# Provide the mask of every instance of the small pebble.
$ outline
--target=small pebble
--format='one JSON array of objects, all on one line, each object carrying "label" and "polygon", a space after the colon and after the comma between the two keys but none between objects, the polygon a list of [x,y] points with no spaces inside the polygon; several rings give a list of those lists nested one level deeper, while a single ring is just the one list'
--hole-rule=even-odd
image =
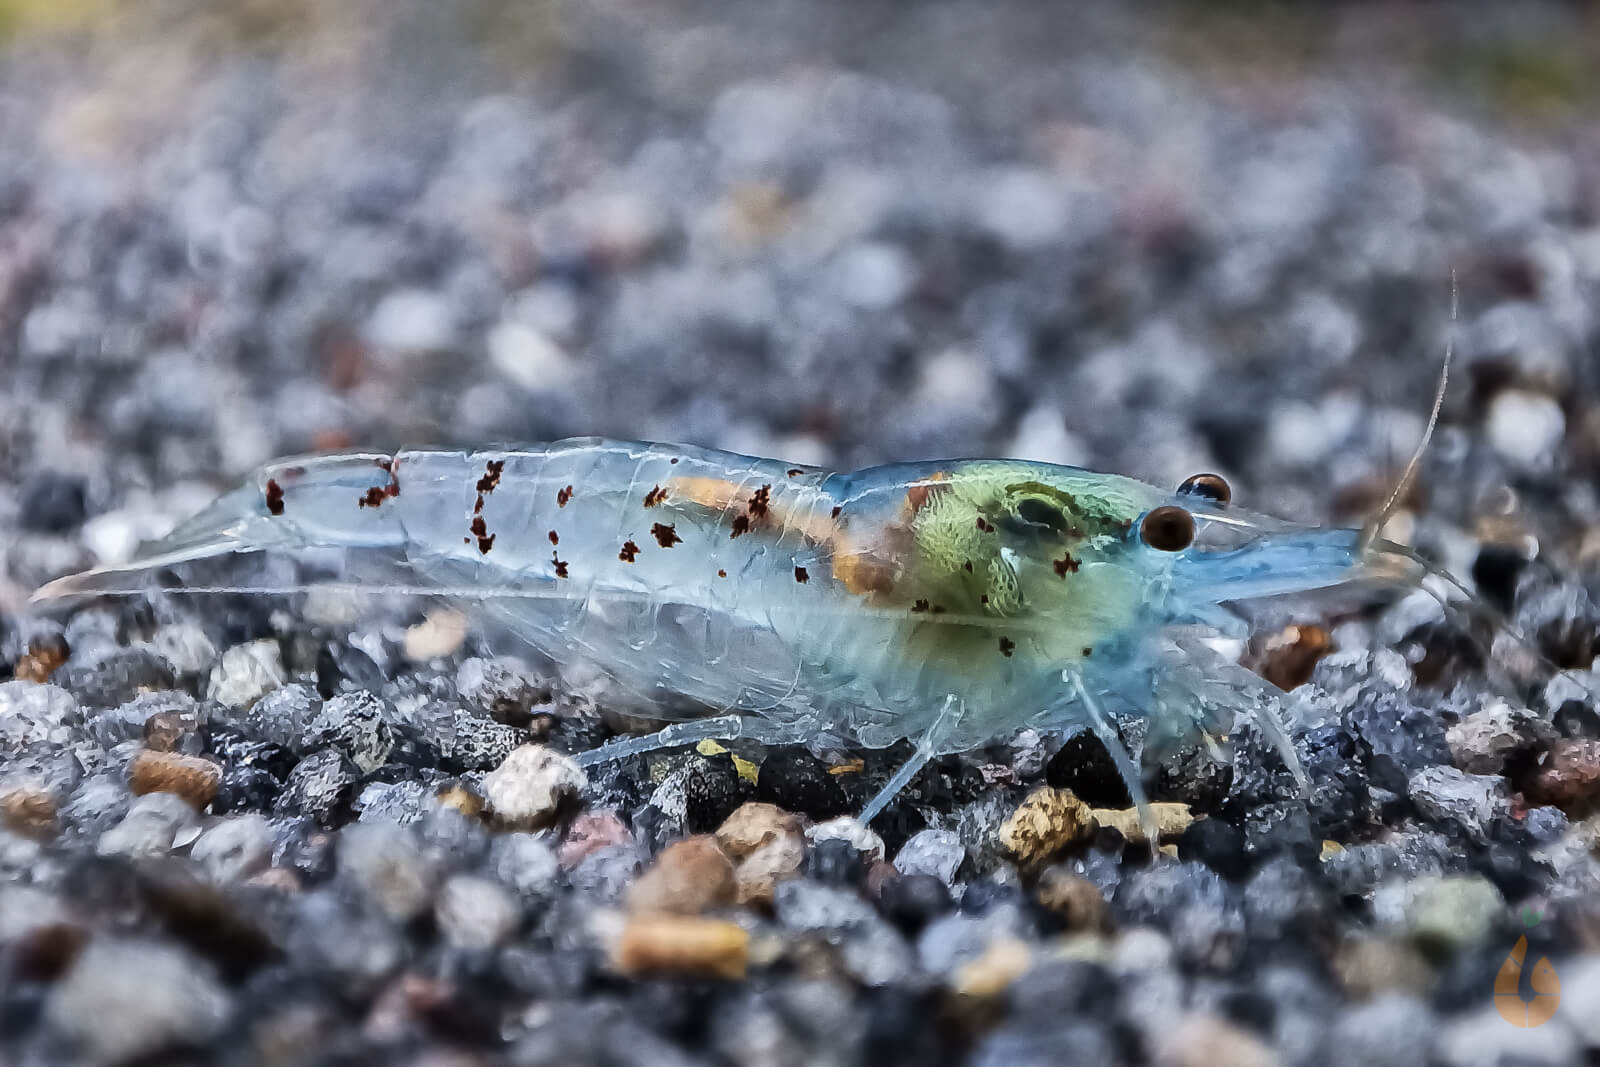
[{"label": "small pebble", "polygon": [[156,792],[138,798],[130,807],[120,823],[101,834],[96,847],[100,855],[121,855],[135,858],[160,856],[192,842],[199,834],[195,810],[187,801],[174,793]]},{"label": "small pebble", "polygon": [[263,639],[231,647],[224,653],[220,663],[212,670],[207,690],[207,698],[231,708],[244,708],[284,683],[286,677],[279,644],[275,639]]},{"label": "small pebble", "polygon": [[629,888],[626,899],[628,910],[636,914],[664,914],[697,915],[732,904],[740,892],[733,865],[712,836],[700,835],[677,841],[663,849],[654,862]]},{"label": "small pebble", "polygon": [[432,902],[439,875],[436,865],[423,854],[409,830],[391,823],[362,823],[346,828],[339,837],[336,858],[338,874],[359,890],[381,914],[398,923],[407,922],[424,912]]},{"label": "small pebble", "polygon": [[264,816],[257,814],[243,814],[222,818],[196,840],[189,855],[201,866],[216,885],[231,885],[241,883],[267,869],[271,863],[274,841],[271,825]]},{"label": "small pebble", "polygon": [[634,843],[634,838],[627,826],[614,811],[580,813],[572,822],[557,854],[560,867],[567,870],[575,869],[589,854],[608,848],[630,846]]},{"label": "small pebble", "polygon": [[42,789],[25,786],[19,786],[0,791],[0,825],[13,832],[29,837],[43,839],[54,835],[58,828],[56,799],[48,792]]},{"label": "small pebble", "polygon": [[913,873],[888,878],[877,892],[879,908],[888,919],[903,929],[913,932],[920,930],[930,922],[950,912],[954,906],[949,888],[943,880],[933,874]]},{"label": "small pebble", "polygon": [[618,970],[627,975],[659,974],[696,975],[732,980],[743,979],[749,959],[749,933],[734,922],[678,916],[642,916],[629,919],[617,946],[615,960]]},{"label": "small pebble", "polygon": [[312,720],[307,724],[304,744],[309,748],[332,747],[346,756],[363,772],[369,773],[386,763],[397,742],[390,723],[395,717],[394,709],[386,701],[370,692],[359,690],[340,694],[325,702]]},{"label": "small pebble", "polygon": [[450,656],[461,647],[468,630],[467,619],[461,612],[448,608],[437,608],[428,613],[423,621],[406,629],[402,644],[402,653],[411,663],[424,663],[431,660]]},{"label": "small pebble", "polygon": [[1038,866],[1068,846],[1086,838],[1093,832],[1094,821],[1089,809],[1071,790],[1046,787],[1037,790],[1028,796],[999,828],[998,837],[1002,846],[1026,866]]},{"label": "small pebble", "polygon": [[1068,930],[1077,931],[1081,930],[1098,931],[1108,927],[1109,915],[1105,899],[1098,887],[1088,880],[1059,865],[1046,868],[1039,877],[1037,895],[1040,903],[1063,920]]},{"label": "small pebble", "polygon": [[805,831],[807,839],[814,845],[824,840],[841,840],[847,842],[859,853],[871,860],[883,860],[887,854],[881,837],[852,816],[839,816],[834,818],[808,826]]},{"label": "small pebble", "polygon": [[1454,765],[1467,773],[1484,775],[1500,773],[1510,757],[1547,746],[1557,737],[1556,729],[1529,710],[1511,707],[1503,702],[1470,714],[1445,732]]},{"label": "small pebble", "polygon": [[1167,1031],[1162,1035],[1154,1052],[1154,1062],[1162,1067],[1213,1067],[1222,1063],[1232,1067],[1279,1067],[1283,1062],[1270,1046],[1254,1035],[1232,1023],[1210,1015],[1190,1014],[1173,1021]]},{"label": "small pebble", "polygon": [[458,874],[448,879],[440,889],[434,910],[435,920],[446,940],[459,948],[482,950],[496,947],[512,934],[521,920],[521,911],[517,900],[493,881],[475,876]]},{"label": "small pebble", "polygon": [[484,779],[484,795],[493,818],[498,825],[508,828],[536,829],[551,822],[563,802],[576,796],[585,786],[587,779],[582,769],[570,758],[541,745],[529,744],[516,749]]},{"label": "small pebble", "polygon": [[68,1040],[80,1046],[87,1057],[101,1063],[126,1063],[183,1046],[207,1042],[223,1029],[232,1007],[230,996],[203,961],[163,943],[103,939],[92,941],[49,995],[46,1011],[51,1025]]},{"label": "small pebble", "polygon": [[893,866],[903,874],[926,874],[934,876],[947,886],[953,882],[957,871],[966,857],[965,849],[958,835],[951,830],[925,829],[913,835],[896,856]]},{"label": "small pebble", "polygon": [[166,751],[152,751],[147,749],[140,752],[129,765],[128,776],[129,787],[134,794],[171,793],[181,797],[197,810],[205,808],[215,796],[222,777],[222,767],[208,759]]},{"label": "small pebble", "polygon": [[736,860],[741,859],[771,839],[773,835],[782,832],[801,832],[804,821],[774,804],[751,801],[742,804],[727,817],[715,832],[717,843],[728,856]]},{"label": "small pebble", "polygon": [[1524,788],[1530,802],[1557,806],[1571,818],[1581,819],[1600,808],[1600,740],[1585,738],[1557,740],[1539,761]]},{"label": "small pebble", "polygon": [[491,845],[490,868],[498,880],[520,896],[527,898],[547,897],[553,892],[560,868],[555,851],[542,839],[531,833],[504,833],[496,836]]},{"label": "small pebble", "polygon": [[[1146,844],[1148,839],[1138,808],[1114,809],[1097,808],[1090,811],[1094,827],[1115,829],[1131,844]],[[1159,841],[1164,843],[1174,841],[1195,821],[1188,804],[1156,802],[1149,805],[1150,813],[1156,828]]]}]

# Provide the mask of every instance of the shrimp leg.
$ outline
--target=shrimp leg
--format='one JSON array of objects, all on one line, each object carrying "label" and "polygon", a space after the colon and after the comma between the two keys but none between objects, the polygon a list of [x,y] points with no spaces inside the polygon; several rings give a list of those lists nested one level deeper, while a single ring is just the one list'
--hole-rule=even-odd
[{"label": "shrimp leg", "polygon": [[959,721],[961,705],[956,694],[949,694],[941,711],[933,723],[922,735],[911,758],[904,763],[869,802],[858,817],[858,821],[864,826],[870,823],[928,762],[937,751],[940,743]]},{"label": "shrimp leg", "polygon": [[802,744],[814,736],[815,731],[790,728],[746,715],[730,714],[700,720],[672,724],[654,733],[613,739],[593,749],[574,754],[572,758],[581,766],[587,767],[613,760],[697,743],[707,740],[728,740],[747,738],[768,745]]},{"label": "shrimp leg", "polygon": [[1062,671],[1062,679],[1071,686],[1078,701],[1086,712],[1091,728],[1107,750],[1123,779],[1130,797],[1138,811],[1140,823],[1146,835],[1153,857],[1158,849],[1158,832],[1156,823],[1143,787],[1140,772],[1120,738],[1114,725],[1086,687],[1079,672],[1070,669]]}]

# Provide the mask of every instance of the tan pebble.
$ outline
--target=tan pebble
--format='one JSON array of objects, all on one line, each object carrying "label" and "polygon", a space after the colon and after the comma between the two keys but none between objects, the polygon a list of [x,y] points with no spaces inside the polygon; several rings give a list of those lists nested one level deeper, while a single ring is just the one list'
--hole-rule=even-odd
[{"label": "tan pebble", "polygon": [[749,958],[749,934],[742,926],[726,921],[686,917],[648,916],[629,919],[616,948],[616,966],[625,974],[665,973],[703,975],[733,980],[744,978]]},{"label": "tan pebble", "polygon": [[871,863],[868,867],[864,883],[864,889],[869,896],[875,898],[881,895],[883,890],[888,883],[901,877],[901,872],[890,863],[885,860],[880,859]]},{"label": "tan pebble", "polygon": [[1088,807],[1071,790],[1046,787],[1031,793],[1001,826],[998,832],[1000,844],[1025,865],[1036,866],[1069,845],[1087,837],[1092,831],[1093,824]]},{"label": "tan pebble", "polygon": [[435,795],[441,806],[453,809],[470,818],[481,818],[484,812],[485,804],[483,797],[460,784],[452,784],[440,789]]},{"label": "tan pebble", "polygon": [[146,750],[141,751],[130,764],[128,775],[129,787],[135,795],[165,792],[177,794],[197,809],[204,808],[215,795],[220,784],[221,770],[217,764],[203,758],[175,753]]},{"label": "tan pebble", "polygon": [[414,663],[422,663],[434,659],[449,656],[459,648],[464,640],[468,629],[466,617],[460,612],[445,607],[429,612],[422,622],[410,627],[405,631],[402,649],[405,658]]},{"label": "tan pebble", "polygon": [[1154,1060],[1162,1067],[1213,1067],[1218,1064],[1226,1064],[1230,1067],[1278,1067],[1283,1062],[1274,1050],[1255,1036],[1234,1024],[1213,1016],[1192,1014],[1180,1018],[1158,1036]]},{"label": "tan pebble", "polygon": [[631,832],[615,812],[604,811],[581,814],[574,819],[558,850],[558,861],[561,868],[570,870],[595,851],[616,845],[629,844],[633,840]]},{"label": "tan pebble", "polygon": [[1438,978],[1435,970],[1420,950],[1408,941],[1377,936],[1368,936],[1353,940],[1339,947],[1332,960],[1332,970],[1339,982],[1352,998],[1363,999],[1389,992],[1400,992],[1427,998],[1432,992]]},{"label": "tan pebble", "polygon": [[737,891],[733,865],[710,835],[698,835],[674,843],[663,849],[654,862],[628,889],[627,908],[635,914],[661,913],[665,914],[696,915],[734,903]]},{"label": "tan pebble", "polygon": [[[1137,808],[1121,809],[1093,809],[1091,813],[1096,826],[1116,829],[1129,843],[1147,843],[1147,837]],[[1165,842],[1175,839],[1195,821],[1188,805],[1181,803],[1154,803],[1149,805],[1151,816],[1156,825],[1159,840]]]},{"label": "tan pebble", "polygon": [[13,668],[13,676],[16,680],[40,683],[48,683],[54,671],[65,663],[70,653],[66,641],[58,635],[31,641],[25,654],[16,661]]},{"label": "tan pebble", "polygon": [[800,876],[806,862],[806,844],[804,835],[797,825],[792,828],[780,829],[769,834],[760,846],[740,860],[736,868],[737,893],[738,901],[743,904],[771,904],[778,883]]},{"label": "tan pebble", "polygon": [[1600,809],[1600,740],[1580,738],[1558,740],[1551,745],[1527,783],[1525,790],[1528,800],[1536,804],[1547,804],[1559,807],[1571,818],[1580,819]]},{"label": "tan pebble", "polygon": [[57,829],[57,806],[50,794],[42,790],[27,788],[15,788],[0,795],[0,822],[14,832],[33,838],[46,838],[54,835]]},{"label": "tan pebble", "polygon": [[1105,901],[1100,891],[1093,883],[1063,867],[1057,866],[1046,869],[1040,876],[1037,892],[1040,903],[1065,921],[1068,929],[1073,931],[1106,929],[1108,914]]},{"label": "tan pebble", "polygon": [[774,832],[785,831],[803,832],[803,821],[798,817],[773,804],[757,802],[747,802],[735,810],[715,831],[717,842],[727,855],[737,861],[760,847]]},{"label": "tan pebble", "polygon": [[959,994],[977,997],[993,997],[1002,993],[1027,970],[1032,960],[1031,951],[1025,943],[1012,938],[1003,938],[990,943],[978,958],[960,967],[954,975],[953,989]]},{"label": "tan pebble", "polygon": [[196,718],[191,714],[170,711],[157,713],[146,720],[143,729],[143,744],[147,750],[162,752],[173,752],[179,749],[185,736],[195,730]]}]

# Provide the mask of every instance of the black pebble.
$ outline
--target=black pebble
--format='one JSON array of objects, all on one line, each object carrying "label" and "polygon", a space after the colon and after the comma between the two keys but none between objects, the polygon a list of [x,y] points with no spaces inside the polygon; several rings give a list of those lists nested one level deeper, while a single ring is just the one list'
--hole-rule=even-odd
[{"label": "black pebble", "polygon": [[1222,819],[1209,818],[1195,821],[1182,833],[1177,842],[1180,858],[1186,861],[1198,860],[1229,880],[1239,881],[1248,876],[1252,866],[1251,859],[1247,854],[1245,836],[1242,831]]},{"label": "black pebble", "polygon": [[1046,782],[1053,787],[1070,789],[1092,807],[1126,808],[1132,804],[1126,785],[1102,742],[1086,729],[1069,738],[1045,767]]},{"label": "black pebble", "polygon": [[941,880],[930,874],[914,873],[889,880],[883,885],[879,898],[879,908],[885,916],[907,931],[919,930],[934,919],[949,912],[953,906],[949,890]]},{"label": "black pebble", "polygon": [[862,854],[845,839],[829,838],[818,842],[812,850],[809,859],[808,872],[810,877],[824,884],[840,888],[859,888],[864,881],[865,871]]},{"label": "black pebble", "polygon": [[87,517],[85,481],[79,477],[46,471],[34,475],[25,482],[20,491],[18,522],[22,529],[42,533],[64,533],[79,527]]}]

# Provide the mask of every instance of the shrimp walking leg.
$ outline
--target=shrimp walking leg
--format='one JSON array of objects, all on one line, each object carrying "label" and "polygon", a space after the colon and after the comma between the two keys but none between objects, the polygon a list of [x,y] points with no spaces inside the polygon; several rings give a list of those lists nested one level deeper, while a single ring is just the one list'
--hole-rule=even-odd
[{"label": "shrimp walking leg", "polygon": [[1072,670],[1064,670],[1061,678],[1073,688],[1074,694],[1086,713],[1091,728],[1107,750],[1121,775],[1139,815],[1141,825],[1147,837],[1152,853],[1156,851],[1158,845],[1156,824],[1143,788],[1139,770],[1120,738],[1114,725],[1084,684],[1080,674]]},{"label": "shrimp walking leg", "polygon": [[939,743],[955,726],[960,717],[960,703],[955,694],[949,694],[937,719],[921,737],[911,758],[904,763],[869,802],[857,818],[864,825],[870,823],[928,762],[937,751]]},{"label": "shrimp walking leg", "polygon": [[581,766],[586,767],[614,760],[697,743],[707,740],[751,739],[767,745],[800,744],[814,736],[815,731],[796,729],[738,714],[731,714],[700,720],[673,724],[651,734],[613,739],[593,749],[575,754],[573,758]]}]

